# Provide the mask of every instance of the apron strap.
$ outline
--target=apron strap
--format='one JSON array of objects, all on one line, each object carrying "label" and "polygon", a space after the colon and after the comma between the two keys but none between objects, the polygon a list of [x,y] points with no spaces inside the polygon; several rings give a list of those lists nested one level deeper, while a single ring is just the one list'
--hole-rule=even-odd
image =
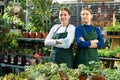
[{"label": "apron strap", "polygon": [[67,32],[67,27],[68,29],[69,23],[66,27],[65,32]]},{"label": "apron strap", "polygon": [[[57,32],[62,25],[61,25],[56,29],[55,34]],[[68,29],[69,23],[66,27],[65,32],[67,32],[67,27]]]},{"label": "apron strap", "polygon": [[[87,33],[85,29],[84,24],[82,24],[83,30],[86,35]],[[94,27],[92,25],[92,32],[95,32],[96,31]]]}]

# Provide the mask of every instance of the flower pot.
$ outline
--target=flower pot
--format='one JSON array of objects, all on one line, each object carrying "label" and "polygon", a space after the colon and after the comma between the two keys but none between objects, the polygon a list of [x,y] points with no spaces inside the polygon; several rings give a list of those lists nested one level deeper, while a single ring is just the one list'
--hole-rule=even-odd
[{"label": "flower pot", "polygon": [[23,32],[23,37],[25,38],[29,38],[30,34],[29,36],[29,32]]},{"label": "flower pot", "polygon": [[36,52],[34,55],[34,58],[38,59],[40,57],[39,53]]},{"label": "flower pot", "polygon": [[78,76],[78,80],[87,80],[87,76]]},{"label": "flower pot", "polygon": [[36,32],[29,32],[30,36],[30,38],[36,38]]},{"label": "flower pot", "polygon": [[60,71],[59,74],[61,78],[61,80],[70,80],[68,76],[62,71]]},{"label": "flower pot", "polygon": [[116,56],[118,58],[120,58],[120,53],[117,53]]},{"label": "flower pot", "polygon": [[92,76],[92,79],[90,80],[104,80],[104,76],[99,74]]},{"label": "flower pot", "polygon": [[43,33],[41,32],[37,32],[36,37],[37,38],[43,38]]},{"label": "flower pot", "polygon": [[44,32],[43,35],[44,40],[47,36],[49,34],[47,33],[49,32]]}]

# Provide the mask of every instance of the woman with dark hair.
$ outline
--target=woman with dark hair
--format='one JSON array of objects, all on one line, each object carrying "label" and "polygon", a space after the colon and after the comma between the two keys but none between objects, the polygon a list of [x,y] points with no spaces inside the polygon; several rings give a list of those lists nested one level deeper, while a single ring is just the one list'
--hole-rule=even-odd
[{"label": "woman with dark hair", "polygon": [[59,15],[59,19],[61,23],[59,24],[54,25],[51,29],[48,35],[45,40],[45,45],[48,46],[52,46],[52,50],[50,54],[50,61],[57,63],[57,64],[66,63],[69,68],[72,68],[73,66],[73,57],[72,44],[74,40],[75,32],[75,26],[74,26],[71,24],[69,24],[69,20],[71,16],[71,15],[68,9],[66,8],[62,8],[61,10],[60,8]]},{"label": "woman with dark hair", "polygon": [[84,8],[83,11],[82,9],[80,13],[82,24],[77,26],[75,32],[75,37],[78,47],[77,54],[76,52],[75,58],[75,62],[74,60],[75,64],[75,68],[77,68],[79,64],[83,64],[89,66],[89,62],[92,61],[99,61],[98,53],[97,48],[102,47],[104,43],[104,40],[101,34],[101,32],[99,28],[95,26],[94,26],[91,24],[93,16],[92,14],[92,10],[88,8]]}]

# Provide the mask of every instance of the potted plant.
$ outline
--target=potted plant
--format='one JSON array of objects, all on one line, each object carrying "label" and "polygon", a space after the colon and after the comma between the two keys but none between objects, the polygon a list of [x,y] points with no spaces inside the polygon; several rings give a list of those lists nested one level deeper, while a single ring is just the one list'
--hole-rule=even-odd
[{"label": "potted plant", "polygon": [[[30,2],[30,8],[32,8],[32,12],[31,10],[29,17],[30,16],[29,20],[32,24],[33,22],[33,25],[38,29],[35,31],[40,32],[47,32],[47,33],[43,34],[43,36],[47,34],[48,34],[48,30],[49,26],[48,23],[49,25],[50,19],[53,15],[51,11],[52,9],[52,0],[34,0]],[[47,36],[43,37],[45,38]]]},{"label": "potted plant", "polygon": [[120,58],[120,46],[118,46],[120,45],[116,46],[114,50],[116,53],[116,57],[119,58]]},{"label": "potted plant", "polygon": [[80,64],[79,66],[78,64],[78,72],[79,70],[78,75],[78,80],[87,80],[88,75],[89,71],[89,66],[85,66],[84,64]]},{"label": "potted plant", "polygon": [[116,80],[120,78],[119,74],[120,76],[120,70],[118,69],[105,68],[103,71],[103,74],[105,79],[103,80]]},{"label": "potted plant", "polygon": [[5,55],[9,57],[6,58],[8,59],[7,62],[8,63],[10,64],[11,62],[13,65],[14,60],[14,56],[18,53],[19,49],[19,45],[17,39],[18,37],[22,37],[22,34],[21,33],[17,34],[14,34],[13,32],[10,32],[6,33],[6,35],[4,39],[4,43],[3,47],[5,48],[3,48],[6,53],[8,53]]},{"label": "potted plant", "polygon": [[89,64],[90,64],[89,69],[89,78],[91,78],[93,80],[104,80],[104,77],[102,73],[103,71],[104,66],[103,66],[102,62],[98,61],[100,62],[90,61]]},{"label": "potted plant", "polygon": [[50,47],[47,46],[42,48],[42,52],[43,56],[49,56],[50,55],[50,51],[51,51]]},{"label": "potted plant", "polygon": [[28,23],[28,25],[27,23],[25,27],[26,31],[24,32],[23,33],[24,37],[29,38],[36,38],[36,32],[37,28],[35,27],[33,23]]},{"label": "potted plant", "polygon": [[3,17],[5,24],[9,24],[10,25],[10,29],[22,29],[24,24],[23,19],[23,9],[20,5],[20,3],[14,2],[16,3],[11,2],[11,4],[10,2],[6,8],[5,7],[5,12],[3,16]]},{"label": "potted plant", "polygon": [[104,27],[104,29],[107,33],[107,35],[115,35],[115,33],[113,32],[115,28],[113,27]]}]

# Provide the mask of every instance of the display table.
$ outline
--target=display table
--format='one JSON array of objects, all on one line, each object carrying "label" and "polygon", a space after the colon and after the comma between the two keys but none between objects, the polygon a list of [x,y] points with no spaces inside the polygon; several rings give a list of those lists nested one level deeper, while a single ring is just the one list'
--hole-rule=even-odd
[{"label": "display table", "polygon": [[104,38],[111,38],[112,40],[112,42],[110,48],[112,50],[114,50],[115,47],[120,44],[120,35],[116,36],[117,35],[104,35]]},{"label": "display table", "polygon": [[99,58],[104,64],[106,68],[114,68],[114,65],[115,61],[120,61],[120,58],[111,58],[103,57],[99,57]]},{"label": "display table", "polygon": [[14,70],[14,74],[16,69],[20,69],[24,70],[24,66],[14,65],[2,63],[0,63],[0,76],[2,76],[2,68],[5,67],[12,68]]}]

